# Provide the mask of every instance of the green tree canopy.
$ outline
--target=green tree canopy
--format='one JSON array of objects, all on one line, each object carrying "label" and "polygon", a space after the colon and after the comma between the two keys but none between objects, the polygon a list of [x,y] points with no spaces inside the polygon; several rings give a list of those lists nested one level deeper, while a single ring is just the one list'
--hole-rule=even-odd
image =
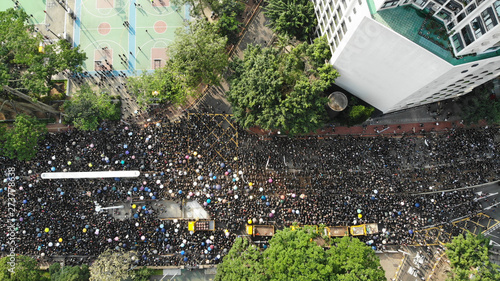
[{"label": "green tree canopy", "polygon": [[233,67],[234,73],[231,77],[228,98],[232,105],[235,118],[243,128],[258,126],[266,130],[282,130],[292,135],[308,133],[321,127],[327,118],[325,107],[328,101],[323,92],[333,83],[338,74],[331,65],[317,62],[319,59],[312,55],[316,46],[302,43],[287,54],[275,49],[249,45],[245,51],[244,60],[235,60]]},{"label": "green tree canopy", "polygon": [[64,70],[77,71],[81,71],[81,65],[86,58],[86,55],[80,51],[79,47],[73,48],[70,43],[65,40],[60,40],[55,43],[46,45],[43,52],[39,52],[38,48],[40,43],[43,42],[43,38],[39,33],[35,33],[34,26],[29,23],[29,16],[21,9],[16,10],[12,9],[4,11],[0,11],[0,42],[2,42],[2,48],[0,48],[0,85],[6,86],[20,91],[36,99],[47,94],[49,90],[53,87],[51,80],[52,76]]},{"label": "green tree canopy", "polygon": [[495,124],[500,124],[500,102],[496,96],[492,96],[489,92],[489,90],[474,90],[474,92],[461,98],[462,103],[461,110],[461,115],[464,121],[468,124],[477,123],[481,120],[485,120],[490,123]]},{"label": "green tree canopy", "polygon": [[136,281],[149,281],[154,272],[154,270],[146,267],[146,265],[138,270],[135,270],[133,280]]},{"label": "green tree canopy", "polygon": [[36,118],[21,114],[16,116],[16,118],[12,128],[4,128],[0,130],[0,154],[6,157],[23,161],[30,161],[36,154],[38,141],[43,139],[47,130],[45,124],[39,122]]},{"label": "green tree canopy", "polygon": [[450,244],[446,244],[446,251],[452,270],[449,276],[449,280],[500,280],[499,266],[491,262],[489,257],[490,253],[489,251],[491,247],[489,243],[490,240],[482,235],[475,236],[468,232],[465,237],[461,234],[455,237]]},{"label": "green tree canopy", "polygon": [[225,13],[220,16],[216,23],[216,25],[220,33],[227,38],[228,38],[228,44],[236,44],[238,43],[239,35],[239,27],[240,23],[237,21],[235,12],[230,13],[232,14],[227,14]]},{"label": "green tree canopy", "polygon": [[221,79],[220,75],[228,65],[228,55],[225,48],[228,39],[219,33],[216,25],[212,24],[205,20],[199,20],[194,22],[189,22],[187,27],[177,29],[175,41],[169,47],[168,53],[171,62],[170,68],[186,87],[193,89],[197,87],[201,83],[218,85]]},{"label": "green tree canopy", "polygon": [[270,27],[277,33],[283,35],[287,35],[291,38],[295,38],[301,41],[305,41],[313,34],[317,24],[317,20],[315,15],[313,2],[309,0],[267,0],[268,4],[265,9],[265,14],[270,20]]},{"label": "green tree canopy", "polygon": [[98,258],[94,261],[90,267],[90,281],[109,281],[124,280],[129,277],[133,279],[135,277],[132,270],[130,270],[133,259],[132,258],[137,254],[131,251],[127,252],[122,250],[118,251],[112,251],[108,249],[100,254]]},{"label": "green tree canopy", "polygon": [[[296,230],[288,228],[277,232],[269,242],[269,248],[261,252],[247,241],[239,237],[235,242],[233,247],[218,268],[215,280],[221,281],[230,280],[321,280],[359,280],[378,281],[386,280],[384,271],[381,267],[380,262],[374,251],[356,238],[344,237],[340,239],[331,240],[327,237],[323,238],[316,233],[316,229],[307,227]],[[320,243],[331,248],[326,250]]]},{"label": "green tree canopy", "polygon": [[53,263],[49,268],[50,275],[52,281],[88,281],[90,277],[90,273],[88,265],[76,266],[69,266],[61,267],[59,263]]},{"label": "green tree canopy", "polygon": [[102,92],[97,95],[88,85],[84,85],[72,98],[64,103],[64,110],[66,115],[65,122],[72,124],[77,128],[83,130],[96,130],[102,120],[119,120],[121,116],[121,111],[120,104],[114,103],[111,101],[112,97],[107,94]]},{"label": "green tree canopy", "polygon": [[199,17],[202,16],[206,18],[206,16],[203,11],[204,11],[205,7],[206,4],[204,0],[171,0],[171,4],[177,9],[181,7],[181,6],[188,5],[190,8],[190,12],[191,16],[195,17]]},{"label": "green tree canopy", "polygon": [[247,239],[241,238],[237,238],[233,244],[232,248],[224,258],[222,264],[218,265],[217,270],[217,274],[215,278],[216,281],[225,281],[240,280],[242,281],[251,280],[255,281],[260,280],[268,280],[263,276],[264,272],[264,268],[262,266],[263,261],[261,253],[258,248],[251,244]]},{"label": "green tree canopy", "polygon": [[0,280],[7,281],[43,281],[47,279],[41,275],[42,271],[40,270],[36,260],[30,257],[19,255],[15,257],[14,266],[8,262],[11,262],[10,257],[3,257],[0,261]]},{"label": "green tree canopy", "polygon": [[180,104],[185,103],[187,96],[192,93],[184,87],[182,81],[172,72],[170,61],[167,61],[166,66],[162,68],[156,69],[151,73],[143,72],[140,76],[132,77],[134,76],[129,77],[127,83],[129,92],[136,97],[136,99],[139,105],[144,108],[151,103],[163,103],[170,102],[174,104]]}]

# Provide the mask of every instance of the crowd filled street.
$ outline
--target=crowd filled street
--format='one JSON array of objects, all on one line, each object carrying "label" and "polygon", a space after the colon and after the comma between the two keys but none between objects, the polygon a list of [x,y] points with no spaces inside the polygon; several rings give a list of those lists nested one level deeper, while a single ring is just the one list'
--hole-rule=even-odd
[{"label": "crowd filled street", "polygon": [[[235,238],[245,233],[245,226],[251,219],[254,224],[271,224],[279,228],[296,223],[304,225],[348,226],[378,222],[380,233],[358,237],[374,248],[382,250],[388,245],[410,244],[413,232],[424,227],[447,222],[455,218],[474,214],[482,209],[471,189],[432,193],[428,191],[449,190],[485,183],[497,178],[498,169],[497,144],[498,129],[490,127],[468,129],[460,128],[426,135],[406,134],[399,138],[381,137],[334,136],[290,138],[276,135],[263,138],[240,129],[234,125],[218,120],[207,114],[197,114],[196,118],[185,116],[176,123],[160,117],[147,125],[103,124],[97,132],[70,131],[49,134],[39,146],[39,152],[34,160],[24,163],[1,159],[2,171],[15,167],[15,178],[2,177],[4,189],[0,193],[5,209],[8,195],[6,183],[15,182],[15,233],[0,233],[1,250],[6,252],[9,234],[18,237],[16,252],[51,261],[54,256],[65,256],[67,264],[88,263],[107,248],[138,251],[137,263],[143,265],[188,265],[217,264],[229,250]],[[204,206],[217,226],[214,232],[203,231],[189,232],[186,219],[160,220],[152,205],[166,199],[183,203],[193,200]],[[106,171],[111,170],[138,170],[142,173],[138,178],[46,180],[40,177],[41,173],[72,171]],[[96,212],[95,205],[108,206],[127,202],[132,205],[132,213],[124,220],[117,220],[107,212]],[[4,211],[0,227],[6,229],[10,218]]]}]

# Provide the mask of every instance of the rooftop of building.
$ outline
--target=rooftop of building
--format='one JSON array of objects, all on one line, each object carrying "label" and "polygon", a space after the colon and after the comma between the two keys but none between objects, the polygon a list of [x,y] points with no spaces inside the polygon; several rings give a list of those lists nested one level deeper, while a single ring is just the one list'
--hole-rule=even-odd
[{"label": "rooftop of building", "polygon": [[453,65],[458,65],[476,61],[500,55],[500,50],[483,54],[464,56],[460,58],[455,57],[452,50],[445,27],[442,22],[424,13],[410,5],[406,5],[388,9],[380,10],[372,14],[373,19],[389,28]]}]

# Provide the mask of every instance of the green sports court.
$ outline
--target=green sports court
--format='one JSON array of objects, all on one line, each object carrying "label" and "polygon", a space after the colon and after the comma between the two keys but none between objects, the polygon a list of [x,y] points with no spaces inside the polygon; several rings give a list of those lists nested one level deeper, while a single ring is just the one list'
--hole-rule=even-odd
[{"label": "green sports court", "polygon": [[[48,15],[52,9],[66,4],[73,9],[76,19],[71,30],[66,31],[72,35],[74,45],[79,46],[86,53],[88,57],[83,66],[84,70],[90,72],[109,69],[108,63],[117,71],[125,71],[129,76],[164,66],[167,58],[166,49],[170,42],[174,40],[176,29],[183,26],[184,22],[189,20],[189,6],[176,7],[170,4],[170,0],[48,0],[17,0],[20,7],[33,16],[30,21],[35,24],[44,24]],[[0,9],[5,10],[14,6],[16,0],[2,0],[0,4]],[[67,25],[63,20],[54,24]]]}]

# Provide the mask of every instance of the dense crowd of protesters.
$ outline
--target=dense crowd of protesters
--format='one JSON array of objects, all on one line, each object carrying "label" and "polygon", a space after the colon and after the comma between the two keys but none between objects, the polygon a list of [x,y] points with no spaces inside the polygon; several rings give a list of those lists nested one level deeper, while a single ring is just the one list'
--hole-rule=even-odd
[{"label": "dense crowd of protesters", "polygon": [[[246,223],[274,225],[278,228],[297,223],[305,225],[348,226],[370,223],[379,224],[379,233],[359,237],[375,249],[410,243],[414,231],[426,226],[449,222],[454,218],[470,215],[480,211],[480,205],[473,200],[475,195],[471,189],[432,193],[428,192],[452,189],[484,183],[497,178],[498,167],[497,146],[499,133],[497,128],[459,129],[419,137],[413,133],[400,138],[340,136],[291,138],[276,135],[265,140],[230,125],[221,126],[221,121],[207,115],[196,115],[196,119],[185,117],[178,122],[163,120],[143,126],[120,124],[104,124],[95,132],[71,131],[49,135],[39,144],[39,152],[34,160],[24,163],[4,159],[0,161],[2,171],[15,166],[15,178],[2,178],[4,187],[0,194],[5,210],[7,202],[7,182],[15,181],[16,213],[14,219],[4,210],[0,227],[5,230],[12,223],[16,224],[17,252],[45,259],[64,255],[68,264],[89,262],[107,248],[138,251],[136,263],[148,265],[186,265],[217,264],[231,247],[236,236],[244,233]],[[206,209],[216,224],[216,230],[189,232],[186,220],[160,220],[164,199],[182,204],[193,199]],[[139,170],[142,174],[138,178],[46,180],[40,177],[41,173],[72,171],[106,171],[111,170]],[[96,212],[96,206],[115,206],[123,203],[132,205],[130,214],[124,209]],[[0,235],[1,250],[7,255],[9,232],[3,231]],[[119,212],[126,218],[120,221],[115,215]]]}]

